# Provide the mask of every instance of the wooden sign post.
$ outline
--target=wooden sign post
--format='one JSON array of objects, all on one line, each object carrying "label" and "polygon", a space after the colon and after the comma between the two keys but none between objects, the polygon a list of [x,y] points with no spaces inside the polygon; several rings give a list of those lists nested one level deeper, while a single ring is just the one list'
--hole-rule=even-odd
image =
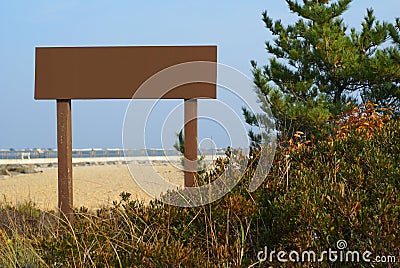
[{"label": "wooden sign post", "polygon": [[71,108],[71,100],[57,100],[57,136],[58,158],[58,207],[72,222],[73,204],[73,191],[72,168],[72,131]]},{"label": "wooden sign post", "polygon": [[184,183],[185,187],[191,187],[194,185],[194,181],[197,169],[197,153],[198,149],[197,130],[197,99],[188,99],[184,101],[184,161],[185,172],[184,175]]},{"label": "wooden sign post", "polygon": [[[155,74],[169,67],[180,64],[197,61],[210,62],[217,62],[217,46],[130,46],[128,47],[52,47],[36,48],[35,99],[53,99],[57,101],[57,135],[58,157],[58,208],[72,223],[73,219],[73,188],[71,99],[131,99],[142,84]],[[216,64],[215,66],[195,73],[193,81],[208,81],[208,83],[200,82],[186,83],[172,89],[166,88],[164,92],[154,92],[150,90],[134,97],[145,99],[156,98],[184,100],[184,116],[185,162],[184,183],[185,187],[193,187],[195,178],[198,146],[197,135],[197,98],[216,98],[216,85],[217,75]]]}]

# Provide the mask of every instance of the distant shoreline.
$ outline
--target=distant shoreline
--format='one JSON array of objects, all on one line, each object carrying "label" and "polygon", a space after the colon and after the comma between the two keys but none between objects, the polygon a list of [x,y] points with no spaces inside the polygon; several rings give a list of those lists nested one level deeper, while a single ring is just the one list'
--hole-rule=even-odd
[{"label": "distant shoreline", "polygon": [[[172,162],[176,162],[180,161],[180,156],[167,156],[169,157],[161,156],[140,156],[136,157],[89,157],[73,158],[72,160],[73,164],[86,163],[99,163],[116,162],[122,164],[129,162],[136,162],[139,164],[144,161],[151,162],[151,161]],[[14,165],[18,164],[23,165],[31,165],[54,164],[58,164],[58,158],[32,158],[30,159],[0,159],[0,165]]]},{"label": "distant shoreline", "polygon": [[[119,164],[123,164],[132,163],[140,165],[141,164],[151,164],[152,162],[167,163],[180,163],[181,159],[181,156],[135,156],[133,157],[82,157],[72,158],[73,164],[90,163],[106,163],[113,164],[111,163]],[[9,165],[38,165],[55,164],[59,163],[57,158],[33,158],[29,159],[0,159],[0,166]],[[205,158],[207,160],[211,160],[215,159],[220,155],[206,155]]]},{"label": "distant shoreline", "polygon": [[[179,153],[175,150],[149,149],[145,150],[141,150],[115,149],[111,149],[90,148],[86,149],[72,149],[72,158],[82,158],[105,157],[125,157],[148,156],[168,156],[179,155]],[[8,149],[0,149],[0,159],[20,159],[43,158],[57,158],[58,154],[58,149],[26,149],[22,150]]]}]

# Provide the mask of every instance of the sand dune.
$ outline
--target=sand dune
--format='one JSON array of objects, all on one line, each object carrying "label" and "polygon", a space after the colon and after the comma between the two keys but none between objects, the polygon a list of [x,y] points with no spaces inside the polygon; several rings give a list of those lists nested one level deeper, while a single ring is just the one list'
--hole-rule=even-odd
[{"label": "sand dune", "polygon": [[[74,167],[73,173],[74,179],[73,183],[74,187],[74,207],[84,206],[93,209],[112,203],[115,200],[119,200],[119,194],[124,191],[132,194],[132,197],[145,201],[149,201],[153,198],[145,193],[138,185],[132,177],[126,165],[97,165],[93,166],[82,166]],[[57,168],[44,168],[42,173],[28,174],[22,174],[14,176],[7,176],[0,179],[0,201],[6,201],[14,204],[30,200],[37,204],[38,207],[45,209],[53,209],[57,208]],[[180,185],[183,185],[183,172],[171,165],[159,164],[155,165],[133,165],[129,166],[134,170],[134,175],[143,178],[147,178],[147,183],[152,186],[152,181],[151,176],[154,176],[154,170],[164,178]]]}]

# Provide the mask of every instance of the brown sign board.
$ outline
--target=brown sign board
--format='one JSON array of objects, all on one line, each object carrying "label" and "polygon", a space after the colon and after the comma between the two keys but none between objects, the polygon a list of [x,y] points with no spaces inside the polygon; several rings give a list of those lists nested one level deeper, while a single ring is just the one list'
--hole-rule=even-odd
[{"label": "brown sign board", "polygon": [[[185,167],[184,178],[186,187],[194,187],[197,164],[197,98],[216,98],[217,65],[208,62],[217,63],[217,46],[135,46],[133,47],[44,47],[36,48],[35,85],[35,99],[57,99],[58,187],[58,205],[61,212],[66,215],[71,222],[73,221],[72,138],[71,99],[121,99],[142,98],[184,99],[185,157]],[[195,64],[185,64],[191,62],[199,62]]]},{"label": "brown sign board", "polygon": [[[139,87],[148,79],[159,72],[169,67],[183,63],[196,61],[217,62],[217,46],[121,46],[117,47],[36,47],[35,99],[131,99]],[[174,88],[165,87],[165,92],[161,92],[162,98],[171,99],[216,98],[216,86],[217,74],[216,65],[212,69],[209,65],[194,74],[193,81],[209,81],[209,83],[199,82],[188,83]],[[154,92],[150,90],[134,97],[141,98],[159,98],[160,92]]]}]

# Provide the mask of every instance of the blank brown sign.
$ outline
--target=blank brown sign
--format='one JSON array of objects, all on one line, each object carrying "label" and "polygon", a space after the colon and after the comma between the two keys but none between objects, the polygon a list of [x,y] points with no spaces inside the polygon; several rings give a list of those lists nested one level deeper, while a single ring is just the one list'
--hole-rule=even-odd
[{"label": "blank brown sign", "polygon": [[[195,61],[217,62],[217,46],[136,46],[134,47],[40,47],[36,49],[35,99],[130,99],[144,82],[153,75],[167,68],[178,64]],[[194,75],[194,81],[210,81],[210,83],[196,82],[185,84],[172,89],[165,87],[162,98],[171,99],[216,98],[216,84],[217,75],[216,64],[212,69],[209,65]],[[142,98],[158,98],[157,94],[150,91],[135,97]]]},{"label": "blank brown sign", "polygon": [[48,47],[36,48],[35,99],[57,99],[58,186],[58,206],[61,212],[73,223],[72,134],[71,99],[115,99],[148,98],[184,99],[185,137],[185,187],[194,187],[196,169],[190,169],[190,163],[197,163],[197,98],[216,98],[217,64],[217,50],[217,46],[136,46],[134,47]]}]

